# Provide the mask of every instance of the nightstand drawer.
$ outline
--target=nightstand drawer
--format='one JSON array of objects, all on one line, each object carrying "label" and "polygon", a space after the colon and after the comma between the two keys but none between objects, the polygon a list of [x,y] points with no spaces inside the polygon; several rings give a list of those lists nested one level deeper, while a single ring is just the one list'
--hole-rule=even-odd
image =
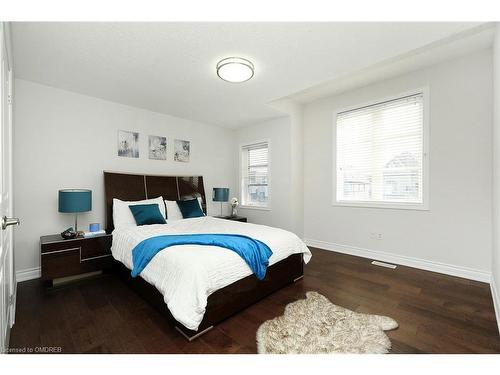
[{"label": "nightstand drawer", "polygon": [[111,256],[111,251],[110,251],[112,239],[111,236],[100,236],[98,237],[85,239],[81,244],[81,260],[86,261],[107,256]]},{"label": "nightstand drawer", "polygon": [[47,280],[51,280],[58,278],[66,277],[108,268],[112,267],[112,261],[111,256],[107,256],[84,260],[80,259],[80,249],[72,249],[65,252],[45,254],[42,257],[42,279]]},{"label": "nightstand drawer", "polygon": [[80,248],[73,249],[69,249],[42,254],[41,260],[42,272],[42,278],[45,280],[49,280],[73,275],[81,273],[80,270]]},{"label": "nightstand drawer", "polygon": [[43,256],[45,254],[61,252],[80,248],[81,244],[79,240],[72,240],[64,241],[62,240],[58,242],[45,243],[41,244],[41,252]]}]

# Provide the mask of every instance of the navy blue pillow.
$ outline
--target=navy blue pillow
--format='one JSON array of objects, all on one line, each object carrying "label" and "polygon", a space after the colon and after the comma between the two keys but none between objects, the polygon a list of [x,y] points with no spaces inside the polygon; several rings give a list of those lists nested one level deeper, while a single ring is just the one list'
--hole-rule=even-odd
[{"label": "navy blue pillow", "polygon": [[159,209],[158,204],[145,204],[141,205],[128,205],[131,211],[137,224],[138,225],[165,224],[166,222],[164,218]]},{"label": "navy blue pillow", "polygon": [[186,200],[181,201],[177,201],[177,203],[184,219],[189,218],[201,217],[205,215],[204,214],[200,206],[199,202],[197,198]]}]

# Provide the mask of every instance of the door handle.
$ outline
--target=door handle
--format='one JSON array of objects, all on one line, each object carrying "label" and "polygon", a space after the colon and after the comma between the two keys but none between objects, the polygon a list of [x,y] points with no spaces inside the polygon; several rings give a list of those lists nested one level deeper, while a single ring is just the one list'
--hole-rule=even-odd
[{"label": "door handle", "polygon": [[8,218],[5,216],[3,216],[2,221],[2,230],[5,230],[8,226],[15,225],[19,225],[20,223],[20,222],[19,218]]}]

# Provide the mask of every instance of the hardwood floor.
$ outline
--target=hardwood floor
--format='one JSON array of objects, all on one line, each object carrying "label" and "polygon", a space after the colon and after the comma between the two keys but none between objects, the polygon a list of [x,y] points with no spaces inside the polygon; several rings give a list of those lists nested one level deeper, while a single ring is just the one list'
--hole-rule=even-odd
[{"label": "hardwood floor", "polygon": [[285,305],[305,296],[305,291],[314,290],[325,295],[334,303],[356,311],[390,316],[398,321],[399,329],[387,332],[393,344],[392,353],[500,353],[500,340],[489,285],[477,282],[401,266],[394,270],[371,265],[370,260],[312,248],[313,258],[305,268],[304,279],[275,293],[220,324],[197,340],[188,343],[164,318],[113,275],[106,275],[45,291],[38,279],[18,284],[16,323],[11,332],[10,348],[62,347],[62,353],[256,353],[255,333],[260,324],[283,313]]}]

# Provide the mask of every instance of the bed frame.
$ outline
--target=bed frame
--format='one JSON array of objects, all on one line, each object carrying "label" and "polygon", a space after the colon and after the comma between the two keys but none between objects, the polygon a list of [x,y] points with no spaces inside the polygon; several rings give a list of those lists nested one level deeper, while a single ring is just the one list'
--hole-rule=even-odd
[{"label": "bed frame", "polygon": [[[213,326],[279,289],[302,278],[303,274],[303,254],[294,254],[268,267],[265,278],[259,281],[253,274],[214,292],[208,299],[204,317],[197,331],[189,330],[173,318],[164,301],[163,296],[156,288],[140,277],[132,278],[129,270],[121,262],[115,261],[115,268],[119,275],[140,295],[167,317],[181,334],[190,341],[209,331]],[[116,198],[123,200],[139,200],[155,198],[160,196],[168,200],[180,200],[195,197],[202,197],[202,209],[206,213],[206,199],[202,176],[170,176],[117,173],[104,171],[104,176],[107,232],[111,233],[113,229],[112,200]]]}]

